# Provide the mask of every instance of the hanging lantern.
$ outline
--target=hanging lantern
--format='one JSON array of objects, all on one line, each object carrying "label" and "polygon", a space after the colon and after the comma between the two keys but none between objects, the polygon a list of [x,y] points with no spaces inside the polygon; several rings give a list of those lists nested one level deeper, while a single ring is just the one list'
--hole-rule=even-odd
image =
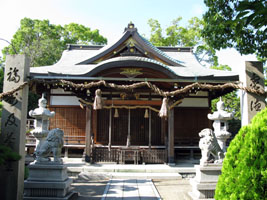
[{"label": "hanging lantern", "polygon": [[103,108],[103,104],[101,96],[101,90],[99,89],[98,88],[95,92],[95,96],[96,94],[94,102],[93,107],[94,110],[101,109]]},{"label": "hanging lantern", "polygon": [[118,110],[119,109],[115,108],[114,118],[118,118],[119,116]]},{"label": "hanging lantern", "polygon": [[168,115],[168,106],[167,108],[168,104],[168,100],[167,97],[164,97],[163,99],[161,108],[159,112],[159,115],[161,118],[169,116]]},{"label": "hanging lantern", "polygon": [[144,118],[149,118],[148,109],[145,110]]}]

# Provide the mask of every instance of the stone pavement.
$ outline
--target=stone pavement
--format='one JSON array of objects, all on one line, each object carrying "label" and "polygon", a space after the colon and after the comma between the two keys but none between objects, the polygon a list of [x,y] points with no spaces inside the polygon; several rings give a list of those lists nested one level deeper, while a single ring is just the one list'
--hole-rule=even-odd
[{"label": "stone pavement", "polygon": [[[79,193],[79,196],[77,200],[99,200],[102,198],[106,188],[111,178],[103,174],[93,173],[86,173],[82,172],[78,177],[74,178],[74,182],[72,185],[75,191]],[[184,178],[179,180],[175,179],[174,180],[158,179],[151,180],[154,184],[155,188],[158,192],[158,193],[162,200],[189,200],[187,193],[191,191],[192,189],[189,183],[189,180]],[[141,188],[141,190],[147,189],[144,184]],[[133,190],[137,191],[131,186]],[[105,199],[112,199],[111,197]],[[117,188],[114,188],[116,192]],[[131,199],[129,196],[127,199]],[[154,198],[151,196],[151,200]]]},{"label": "stone pavement", "polygon": [[[149,196],[149,195],[153,189],[147,189],[149,184],[154,183],[154,187],[162,200],[191,200],[186,193],[192,191],[188,178],[183,178],[178,174],[187,174],[191,175],[195,173],[194,164],[179,164],[174,166],[162,165],[127,165],[105,164],[87,164],[82,162],[81,159],[64,159],[65,163],[68,167],[68,172],[74,179],[72,186],[79,194],[78,200],[94,200],[103,198],[105,190],[110,180],[120,179],[122,183],[116,182],[113,188],[111,183],[110,193],[106,193],[107,199],[112,199],[115,195],[117,200],[123,198],[117,198],[116,194],[121,194],[124,190],[118,190],[118,188],[122,188],[126,186],[126,188],[131,189],[132,194],[136,194],[137,191],[141,190],[141,197],[143,191],[148,193],[144,196],[148,199],[157,199],[157,197]],[[128,186],[127,180],[136,180],[136,183],[128,183],[133,185]],[[143,186],[140,181],[138,189],[138,183],[136,179],[143,180]],[[152,182],[147,181],[147,179],[152,179]],[[136,200],[141,198],[134,196]],[[132,199],[130,196],[126,199]]]},{"label": "stone pavement", "polygon": [[119,199],[124,200],[122,199],[133,200],[159,200],[161,199],[151,179],[111,179],[108,183],[102,197],[102,200],[106,200]]}]

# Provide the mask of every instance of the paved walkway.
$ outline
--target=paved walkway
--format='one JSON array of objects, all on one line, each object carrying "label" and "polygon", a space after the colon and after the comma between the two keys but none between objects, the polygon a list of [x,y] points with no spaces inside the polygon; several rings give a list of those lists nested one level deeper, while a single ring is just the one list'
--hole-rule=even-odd
[{"label": "paved walkway", "polygon": [[151,179],[111,179],[108,183],[105,189],[104,193],[102,197],[102,200],[110,200],[114,199],[119,200],[119,199],[124,200],[122,199],[133,200],[160,200],[160,198],[159,194],[154,185]]},{"label": "paved walkway", "polygon": [[74,182],[72,185],[75,191],[79,193],[79,196],[77,200],[99,200],[102,198],[103,200],[120,199],[136,199],[157,200],[161,198],[163,200],[189,200],[186,194],[192,190],[188,178],[182,178],[179,173],[192,175],[191,174],[195,173],[194,164],[187,163],[179,164],[174,166],[164,165],[128,165],[106,164],[89,164],[82,162],[80,158],[75,158],[73,159],[65,159],[65,163],[68,167],[68,173],[74,178]]}]

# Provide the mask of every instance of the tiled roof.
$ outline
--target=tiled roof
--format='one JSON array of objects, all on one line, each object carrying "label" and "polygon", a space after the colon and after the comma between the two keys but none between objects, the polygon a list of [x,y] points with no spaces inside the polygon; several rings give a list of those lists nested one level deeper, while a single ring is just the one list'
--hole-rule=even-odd
[{"label": "tiled roof", "polygon": [[[165,70],[174,75],[171,77],[193,78],[201,78],[206,77],[211,79],[238,80],[238,74],[233,72],[209,69],[202,66],[197,60],[190,47],[185,48],[179,47],[156,47],[138,33],[136,28],[132,29],[127,29],[117,42],[103,47],[101,46],[79,45],[70,45],[67,50],[64,51],[60,60],[55,64],[51,66],[35,67],[30,69],[31,74],[32,76],[36,75],[51,76],[57,75],[66,76],[79,76],[88,75],[88,76],[98,69],[104,69],[103,65],[111,64],[117,62],[125,62],[130,61],[143,62],[142,67],[156,66],[156,68],[160,67]],[[145,53],[147,51],[154,56],[148,58],[147,56],[121,56],[110,58],[100,61],[103,57],[125,43],[131,36],[144,50]],[[159,58],[157,60],[153,59],[155,57]],[[98,60],[96,65],[96,61]]]},{"label": "tiled roof", "polygon": [[173,58],[169,56],[165,53],[156,47],[150,42],[145,38],[143,37],[137,32],[137,34],[138,34],[141,39],[142,37],[142,39],[146,45],[147,45],[156,52],[161,55],[167,58],[180,65],[184,64],[180,61]]}]

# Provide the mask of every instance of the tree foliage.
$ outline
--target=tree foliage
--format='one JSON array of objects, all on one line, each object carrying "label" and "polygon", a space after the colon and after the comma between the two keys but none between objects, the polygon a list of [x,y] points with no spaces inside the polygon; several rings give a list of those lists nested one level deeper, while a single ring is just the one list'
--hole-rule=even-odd
[{"label": "tree foliage", "polygon": [[204,15],[204,19],[205,23],[204,25],[203,34],[207,40],[208,44],[214,48],[218,50],[222,48],[233,47],[237,49],[241,54],[252,54],[256,53],[259,59],[266,62],[267,56],[267,51],[266,53],[267,45],[267,0],[226,0],[228,1],[220,0],[204,0],[205,4],[209,9]]},{"label": "tree foliage", "polygon": [[181,26],[180,24],[183,17],[179,17],[173,20],[171,25],[165,29],[165,33],[164,33],[158,20],[153,19],[149,19],[148,23],[151,29],[150,42],[157,46],[171,46],[194,47],[194,52],[199,62],[203,64],[208,63],[212,65],[218,65],[218,60],[215,50],[209,46],[205,40],[202,36],[201,32],[203,28],[204,24],[204,20],[194,17],[189,20],[186,26]]},{"label": "tree foliage", "polygon": [[31,62],[31,66],[38,66],[49,65],[53,64],[58,61],[61,55],[67,44],[71,43],[80,44],[107,44],[107,39],[100,35],[98,30],[92,30],[88,27],[79,24],[71,23],[65,26],[50,24],[49,20],[34,20],[29,18],[25,18],[21,20],[19,28],[13,36],[13,39],[11,40],[11,44],[3,49],[3,53],[4,55],[8,54],[23,53],[29,56]]},{"label": "tree foliage", "polygon": [[[236,91],[232,91],[234,92],[227,93],[226,95],[222,96],[222,100],[225,104],[225,110],[228,112],[234,113],[234,117],[233,119],[229,121],[229,132],[233,133],[232,134],[232,137],[234,137],[241,127],[241,118],[240,103],[240,99],[238,96]],[[211,67],[212,69],[223,70],[231,71],[231,68],[227,65],[221,65],[217,66],[213,66]],[[219,98],[215,98],[217,99],[213,99],[211,103],[212,107],[212,112],[218,111],[217,110],[216,105],[219,100]]]},{"label": "tree foliage", "polygon": [[221,176],[219,178],[215,194],[215,199],[226,200],[262,200],[267,198],[267,133],[267,108],[265,108],[252,119],[252,123],[247,126],[242,127],[238,134],[232,141],[227,151],[226,156],[223,163],[222,172]]}]

